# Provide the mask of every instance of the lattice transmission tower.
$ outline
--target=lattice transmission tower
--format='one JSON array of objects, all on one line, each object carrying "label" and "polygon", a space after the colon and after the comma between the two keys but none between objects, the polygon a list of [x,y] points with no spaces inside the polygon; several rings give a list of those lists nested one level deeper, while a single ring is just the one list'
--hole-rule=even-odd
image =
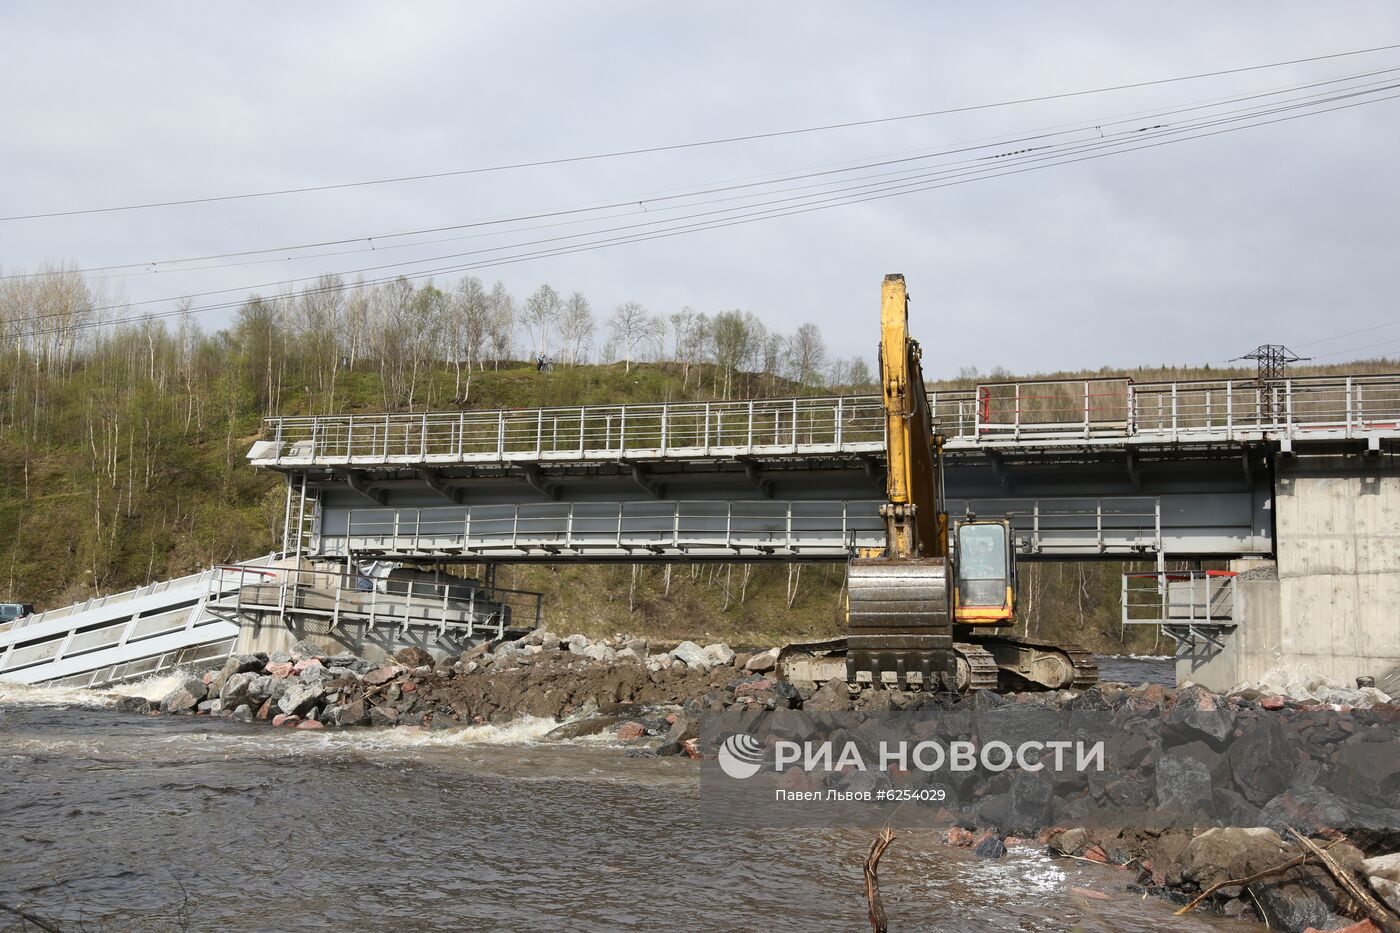
[{"label": "lattice transmission tower", "polygon": [[1270,344],[1262,344],[1250,353],[1244,355],[1238,359],[1251,359],[1257,361],[1258,394],[1260,407],[1260,417],[1266,421],[1276,420],[1281,408],[1278,382],[1286,377],[1287,367],[1290,363],[1302,361],[1306,359],[1298,356],[1284,345]]}]

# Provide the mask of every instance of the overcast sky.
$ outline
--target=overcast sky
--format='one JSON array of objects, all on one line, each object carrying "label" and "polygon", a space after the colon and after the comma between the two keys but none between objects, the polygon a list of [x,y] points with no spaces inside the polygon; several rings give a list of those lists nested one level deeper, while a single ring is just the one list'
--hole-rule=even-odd
[{"label": "overcast sky", "polygon": [[[1393,3],[956,4],[742,3],[8,3],[0,7],[0,73],[5,115],[0,145],[0,215],[93,208],[457,170],[868,119],[1159,79],[1400,42],[1400,7]],[[1030,372],[1089,366],[1204,362],[1232,357],[1262,342],[1287,342],[1319,355],[1377,342],[1381,348],[1327,359],[1400,353],[1400,325],[1315,345],[1316,339],[1400,319],[1396,234],[1400,99],[1261,128],[795,216],[477,270],[523,295],[542,282],[588,294],[600,316],[627,299],[656,311],[750,309],[784,330],[812,320],[840,354],[872,350],[881,276],[904,272],[931,376],[968,366]],[[89,266],[152,261],[422,229],[612,201],[633,202],[652,194],[1018,136],[1400,65],[1398,50],[1163,86],[742,143],[399,184],[148,210],[0,222],[0,265],[6,273],[32,269],[45,260]],[[111,278],[138,310],[166,310],[178,296],[231,288],[277,292],[281,280],[465,252],[746,204],[737,201],[681,209],[673,202],[653,202],[570,227],[523,231],[544,221],[431,235],[451,242],[337,256]],[[401,267],[411,273],[470,260],[458,259]],[[229,320],[219,310],[203,316],[208,328]]]}]

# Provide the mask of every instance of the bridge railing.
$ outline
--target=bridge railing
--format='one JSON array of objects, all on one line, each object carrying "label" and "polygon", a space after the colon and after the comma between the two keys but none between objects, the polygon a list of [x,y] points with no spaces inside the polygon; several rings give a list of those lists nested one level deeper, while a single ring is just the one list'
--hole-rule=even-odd
[{"label": "bridge railing", "polygon": [[721,450],[793,450],[817,447],[844,449],[884,445],[884,414],[878,397],[826,397],[761,400],[428,413],[275,418],[266,421],[272,449],[255,448],[249,458],[262,462],[335,460],[348,462],[414,460],[534,459],[556,457],[616,456],[643,451],[659,456]]},{"label": "bridge railing", "polygon": [[1223,626],[1237,624],[1234,616],[1236,572],[1221,570],[1127,572],[1122,575],[1121,596],[1122,624],[1153,624],[1165,626]]},{"label": "bridge railing", "polygon": [[392,625],[404,632],[414,627],[435,627],[441,637],[453,629],[471,639],[489,631],[499,638],[511,626],[538,627],[541,621],[542,595],[536,592],[484,586],[473,580],[379,579],[357,573],[265,566],[235,565],[220,568],[220,593],[211,593],[210,605],[241,615],[251,613],[274,613],[281,619],[289,614],[324,618],[333,630],[342,625]]},{"label": "bridge railing", "polygon": [[976,390],[975,436],[1010,435],[1015,438],[1027,434],[1045,437],[1062,436],[1088,436],[1105,433],[1124,434],[1128,432],[1131,408],[1131,380],[1124,378],[1095,378],[1087,379],[979,384]]},{"label": "bridge railing", "polygon": [[[824,397],[531,409],[270,418],[265,423],[265,437],[247,455],[256,465],[271,466],[323,463],[410,463],[685,457],[689,456],[878,451],[884,448],[885,417],[879,396]],[[1300,437],[1400,430],[1400,375],[1289,378],[1265,382],[1227,379],[1137,383],[1122,377],[987,383],[970,390],[940,390],[929,394],[938,430],[952,441],[987,442],[1197,435],[1230,440],[1243,433]]]},{"label": "bridge railing", "polygon": [[24,629],[107,606],[161,593],[173,589],[177,590],[201,581],[211,572],[206,570],[183,577],[155,582],[117,593],[97,596],[69,605],[34,613],[8,622],[0,623],[0,635]]}]

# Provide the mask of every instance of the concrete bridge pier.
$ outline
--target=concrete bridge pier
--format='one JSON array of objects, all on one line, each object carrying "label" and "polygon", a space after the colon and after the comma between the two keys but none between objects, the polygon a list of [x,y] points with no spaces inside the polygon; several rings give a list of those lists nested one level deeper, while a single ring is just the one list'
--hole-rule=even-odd
[{"label": "concrete bridge pier", "polygon": [[1386,693],[1400,693],[1400,456],[1351,443],[1348,448],[1275,457],[1274,484],[1276,562],[1237,559],[1231,566],[1237,572],[1234,606],[1235,629],[1225,635],[1223,650],[1208,659],[1184,657],[1178,661],[1178,681],[1191,680],[1217,690],[1245,681],[1283,684],[1320,677],[1351,687],[1357,677],[1370,676]]}]

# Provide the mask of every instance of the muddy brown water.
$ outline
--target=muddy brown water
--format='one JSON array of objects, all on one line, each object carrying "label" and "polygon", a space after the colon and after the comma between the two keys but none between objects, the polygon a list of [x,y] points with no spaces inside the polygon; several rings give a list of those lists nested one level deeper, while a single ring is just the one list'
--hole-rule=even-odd
[{"label": "muddy brown water", "polygon": [[[542,721],[431,733],[365,730],[336,733],[281,730],[214,720],[115,714],[90,694],[0,687],[0,901],[18,903],[70,930],[215,930],[602,931],[606,930],[767,931],[865,930],[860,863],[870,839],[865,832],[757,832],[710,826],[698,816],[696,770],[689,760],[632,760],[599,740],[551,745],[532,741],[552,723]],[[996,863],[940,846],[934,833],[901,832],[881,865],[886,904],[894,931],[1246,931],[1260,928],[1215,917],[1174,918],[1167,902],[1129,894],[1126,873],[1018,848]],[[1106,893],[1108,901],[1076,894],[1075,887]]]}]

